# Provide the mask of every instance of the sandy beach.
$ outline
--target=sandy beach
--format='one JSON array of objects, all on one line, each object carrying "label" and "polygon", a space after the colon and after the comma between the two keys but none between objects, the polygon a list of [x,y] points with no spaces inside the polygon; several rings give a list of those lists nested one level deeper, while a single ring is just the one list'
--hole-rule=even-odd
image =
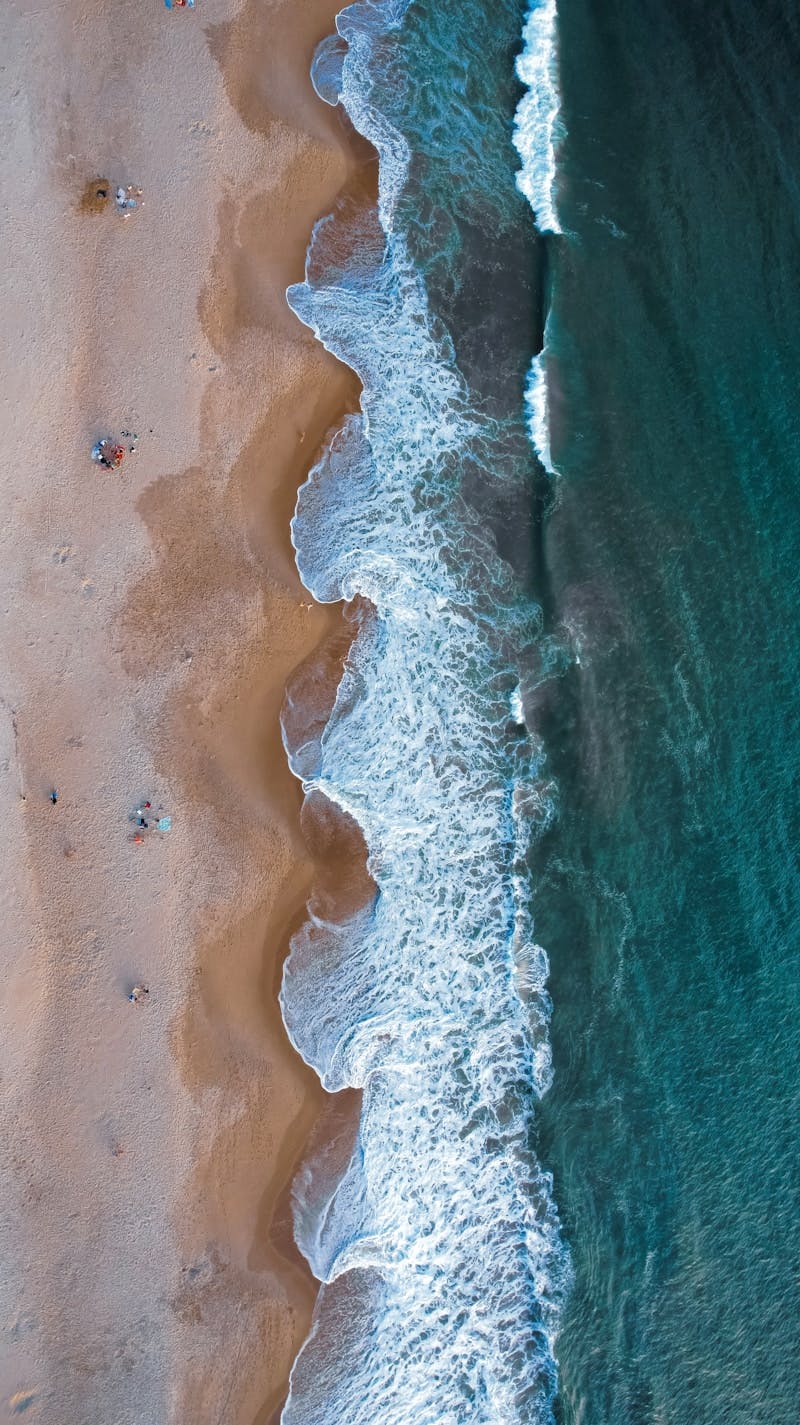
[{"label": "sandy beach", "polygon": [[[288,527],[297,487],[329,427],[358,399],[355,381],[296,320],[285,303],[286,284],[301,278],[309,231],[364,161],[334,113],[315,98],[307,73],[316,42],[333,28],[336,0],[248,0],[167,11],[160,0],[9,1],[0,24],[5,75],[0,183],[3,191],[2,672],[0,714],[3,958],[0,982],[1,1174],[0,1413],[62,1425],[273,1425],[310,1318],[315,1286],[288,1233],[287,1185],[325,1097],[287,1042],[275,999],[289,932],[302,913],[314,870],[300,824],[300,794],[281,749],[278,719],[286,678],[338,625],[339,614],[311,606],[294,569]],[[89,451],[105,435],[135,446],[117,471],[92,464]],[[142,206],[124,218],[113,206],[115,188],[141,186]],[[172,828],[137,830],[132,814],[147,800]],[[138,1005],[127,998],[135,984],[149,989]]]}]

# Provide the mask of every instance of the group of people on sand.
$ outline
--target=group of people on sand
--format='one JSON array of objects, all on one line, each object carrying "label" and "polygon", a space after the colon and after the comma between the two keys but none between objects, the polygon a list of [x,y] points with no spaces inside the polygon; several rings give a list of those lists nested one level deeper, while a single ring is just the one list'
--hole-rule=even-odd
[{"label": "group of people on sand", "polygon": [[[126,454],[135,452],[138,434],[123,430],[122,437],[130,442],[127,446],[110,436],[103,437],[94,444],[91,453],[92,460],[105,469],[114,470],[120,467]],[[153,827],[162,832],[171,829],[171,817],[153,813],[152,804],[149,800],[142,803],[134,813],[135,830],[132,839],[139,845],[144,841],[143,832]],[[117,212],[126,218],[142,205],[142,189],[131,185],[116,187],[114,202]],[[95,211],[99,211],[106,204],[111,192],[111,185],[102,179],[96,181],[90,194]],[[133,985],[127,996],[129,1001],[135,1005],[141,1005],[150,994],[148,986],[141,982]],[[194,8],[195,0],[165,0],[166,8]],[[54,787],[48,795],[53,806],[57,804],[60,795]]]}]

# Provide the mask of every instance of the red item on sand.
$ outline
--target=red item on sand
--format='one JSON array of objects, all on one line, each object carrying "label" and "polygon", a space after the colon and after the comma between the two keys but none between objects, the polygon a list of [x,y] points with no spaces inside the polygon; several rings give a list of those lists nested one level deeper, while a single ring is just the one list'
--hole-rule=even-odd
[{"label": "red item on sand", "polygon": [[92,451],[92,459],[98,464],[110,469],[119,468],[125,456],[125,450],[123,446],[109,438],[97,442]]}]

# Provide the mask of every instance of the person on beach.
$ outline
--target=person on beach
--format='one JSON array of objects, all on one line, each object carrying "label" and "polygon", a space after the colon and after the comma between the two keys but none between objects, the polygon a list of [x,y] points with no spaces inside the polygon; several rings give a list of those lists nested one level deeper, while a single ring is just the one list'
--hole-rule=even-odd
[{"label": "person on beach", "polygon": [[149,800],[146,801],[137,808],[135,813],[136,823],[138,827],[148,829],[149,826],[148,815],[151,810],[152,804]]},{"label": "person on beach", "polygon": [[142,189],[131,185],[118,187],[115,196],[115,205],[117,210],[122,216],[127,217],[141,205]]},{"label": "person on beach", "polygon": [[172,827],[172,817],[163,811],[161,806],[154,812],[151,800],[147,800],[138,806],[128,819],[134,822],[136,828],[132,839],[135,844],[143,844],[143,831],[154,828],[161,833],[169,832]]},{"label": "person on beach", "polygon": [[108,437],[96,443],[91,452],[91,457],[94,462],[108,469],[117,469],[121,464],[125,455],[125,449],[119,444]]},{"label": "person on beach", "polygon": [[141,1003],[145,997],[149,995],[149,988],[144,984],[135,984],[131,990],[128,996],[129,1001],[137,1005]]}]

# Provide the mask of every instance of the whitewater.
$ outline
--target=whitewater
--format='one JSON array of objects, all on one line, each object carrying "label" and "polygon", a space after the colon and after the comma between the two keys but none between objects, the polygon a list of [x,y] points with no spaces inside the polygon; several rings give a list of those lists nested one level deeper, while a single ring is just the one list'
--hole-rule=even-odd
[{"label": "whitewater", "polygon": [[[359,823],[377,891],[373,905],[334,922],[312,898],[307,924],[292,940],[280,998],[291,1041],[331,1093],[350,1086],[363,1090],[357,1142],[345,1165],[323,1150],[300,1171],[294,1193],[296,1239],[322,1286],[310,1335],[294,1367],[283,1422],[300,1425],[524,1425],[550,1421],[557,1380],[554,1346],[569,1269],[549,1177],[535,1155],[535,1104],[551,1081],[546,953],[534,940],[526,862],[530,839],[546,825],[554,807],[541,748],[526,722],[540,660],[541,618],[464,489],[463,470],[482,470],[487,484],[515,476],[494,459],[498,431],[472,403],[446,331],[431,315],[424,279],[411,254],[402,201],[413,157],[405,136],[380,105],[381,81],[398,58],[393,42],[415,0],[364,0],[340,12],[336,34],[318,49],[312,78],[322,99],[343,105],[356,129],[375,146],[380,159],[377,209],[343,204],[314,230],[304,282],[287,293],[294,312],[363,382],[361,409],[338,428],[299,494],[292,535],[302,580],[320,602],[352,601],[355,635],[328,720],[303,719],[289,692],[284,720],[286,754],[308,797],[323,798]],[[552,84],[553,27],[530,30],[525,44],[551,47],[526,82]],[[553,114],[541,103],[524,141],[552,148]]]},{"label": "whitewater", "polygon": [[[543,234],[562,234],[556,203],[557,147],[563,136],[557,68],[557,0],[538,0],[530,6],[523,33],[523,48],[516,62],[517,75],[527,90],[517,108],[513,141],[522,162],[516,183],[533,210],[538,230]],[[526,392],[526,404],[531,440],[544,468],[552,475],[557,474],[551,456],[547,369],[547,328],[542,352],[533,356]]]}]

